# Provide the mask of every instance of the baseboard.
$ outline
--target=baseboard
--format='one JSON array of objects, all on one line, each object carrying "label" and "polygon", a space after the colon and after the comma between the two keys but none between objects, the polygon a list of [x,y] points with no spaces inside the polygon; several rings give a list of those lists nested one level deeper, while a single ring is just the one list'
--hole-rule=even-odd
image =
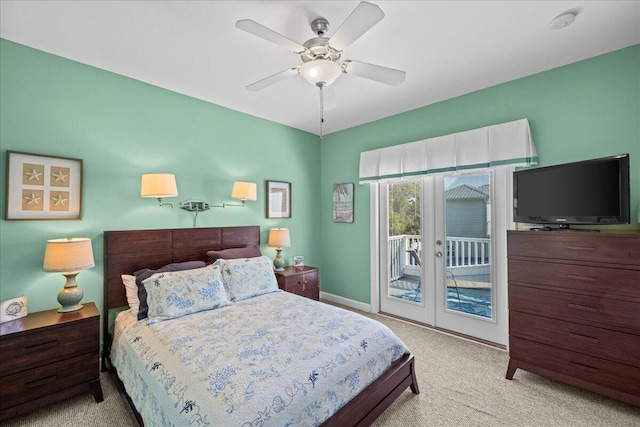
[{"label": "baseboard", "polygon": [[371,312],[371,305],[339,296],[324,292],[320,292],[320,299],[322,299],[351,308],[369,313]]}]

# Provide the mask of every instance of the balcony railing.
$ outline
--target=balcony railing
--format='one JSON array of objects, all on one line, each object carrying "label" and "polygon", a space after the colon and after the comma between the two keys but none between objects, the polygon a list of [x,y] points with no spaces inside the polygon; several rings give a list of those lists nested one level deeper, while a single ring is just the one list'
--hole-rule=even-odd
[{"label": "balcony railing", "polygon": [[[457,237],[447,236],[444,249],[447,268],[487,266],[490,265],[490,238],[479,238]],[[406,271],[417,272],[420,267],[416,259],[412,258],[408,250],[415,249],[420,259],[422,258],[422,246],[421,237],[417,235],[401,235],[389,237],[388,242],[389,266],[389,281],[397,280],[403,277]]]}]

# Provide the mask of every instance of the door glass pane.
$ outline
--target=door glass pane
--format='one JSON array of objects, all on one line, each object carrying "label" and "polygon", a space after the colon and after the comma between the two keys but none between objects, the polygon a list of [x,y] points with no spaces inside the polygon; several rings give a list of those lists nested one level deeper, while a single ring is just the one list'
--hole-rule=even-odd
[{"label": "door glass pane", "polygon": [[388,185],[388,260],[388,296],[404,301],[421,304],[423,297],[421,278],[422,251],[421,232],[421,212],[420,207],[421,181],[404,181],[397,183],[393,183]]},{"label": "door glass pane", "polygon": [[488,318],[492,318],[492,285],[490,252],[491,208],[490,174],[470,174],[472,175],[450,176],[445,178],[445,204],[446,242],[444,255],[446,263],[447,311]]}]

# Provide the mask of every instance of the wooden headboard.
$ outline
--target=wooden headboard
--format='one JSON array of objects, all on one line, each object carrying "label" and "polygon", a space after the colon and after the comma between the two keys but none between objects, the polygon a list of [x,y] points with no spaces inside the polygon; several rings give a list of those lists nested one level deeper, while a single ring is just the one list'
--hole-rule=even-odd
[{"label": "wooden headboard", "polygon": [[171,263],[195,260],[210,261],[206,251],[260,245],[260,226],[239,226],[237,227],[222,227],[178,229],[136,230],[104,231],[104,273],[103,338],[107,339],[109,327],[109,309],[128,306],[125,290],[121,278],[121,274],[131,274],[135,271],[144,268],[156,269]]}]

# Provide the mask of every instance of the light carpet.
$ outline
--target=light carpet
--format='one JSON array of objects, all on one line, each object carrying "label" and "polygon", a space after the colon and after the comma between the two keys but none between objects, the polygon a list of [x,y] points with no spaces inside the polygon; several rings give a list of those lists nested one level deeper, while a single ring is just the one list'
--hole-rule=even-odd
[{"label": "light carpet", "polygon": [[[640,426],[640,408],[553,381],[521,370],[517,371],[512,381],[504,379],[509,355],[504,351],[395,319],[366,313],[360,313],[380,321],[390,327],[407,345],[416,357],[417,376],[421,394],[415,395],[408,391],[404,392],[373,425],[378,427],[383,426],[421,427],[434,426]],[[109,374],[103,374],[101,378],[105,400],[97,405],[89,393],[75,397],[0,424],[7,427],[74,427],[109,426],[126,427],[137,425]]]}]

